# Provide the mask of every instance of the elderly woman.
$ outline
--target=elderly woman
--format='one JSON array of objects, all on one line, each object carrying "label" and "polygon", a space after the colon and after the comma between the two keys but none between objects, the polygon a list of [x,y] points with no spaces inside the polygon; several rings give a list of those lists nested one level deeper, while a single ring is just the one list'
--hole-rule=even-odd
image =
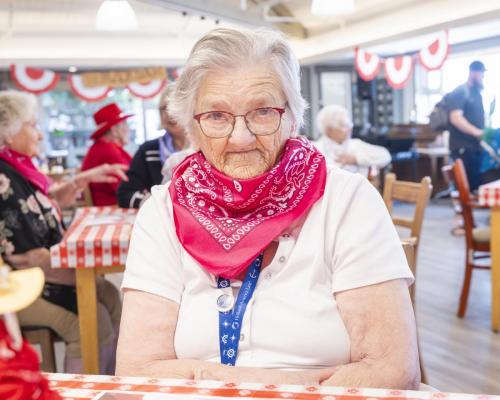
[{"label": "elderly woman", "polygon": [[[33,95],[14,91],[0,91],[0,254],[15,270],[37,266],[43,268],[46,283],[41,297],[30,306],[19,313],[19,319],[22,326],[47,326],[57,333],[66,343],[65,371],[70,372],[82,372],[74,270],[52,270],[49,249],[62,239],[63,230],[58,206],[69,206],[89,182],[114,182],[121,178],[126,179],[121,165],[105,165],[77,174],[69,181],[55,185],[33,165],[31,158],[39,155],[39,141],[43,138],[37,124],[37,100]],[[117,331],[121,312],[121,303],[118,291],[111,284],[101,279],[98,284],[100,332],[103,373],[113,373]]]},{"label": "elderly woman", "polygon": [[315,143],[316,147],[325,155],[327,162],[352,172],[357,172],[367,177],[369,167],[383,168],[391,162],[391,156],[388,150],[383,147],[370,144],[356,138],[351,139],[352,127],[352,123],[347,110],[343,107],[336,105],[328,105],[321,109],[317,115],[316,120],[318,129],[323,136]]},{"label": "elderly woman", "polygon": [[218,28],[204,36],[194,47],[186,63],[169,106],[174,117],[184,126],[198,152],[186,158],[174,171],[170,184],[152,188],[152,196],[141,208],[134,227],[123,285],[125,294],[117,360],[117,374],[235,381],[413,388],[419,383],[418,357],[414,318],[407,287],[412,280],[399,240],[379,194],[363,177],[327,167],[322,154],[296,133],[303,122],[305,103],[300,93],[299,64],[280,34],[267,30],[248,32]]},{"label": "elderly woman", "polygon": [[[126,114],[120,109],[116,103],[111,103],[101,108],[94,114],[94,118],[96,125],[96,130],[92,133],[91,138],[94,142],[88,150],[82,162],[81,169],[84,171],[106,164],[120,164],[128,168],[131,162],[132,158],[123,147],[129,142],[129,129],[126,120],[134,114]],[[117,205],[117,193],[120,181],[116,180],[112,182],[92,182],[89,186],[92,198],[93,204],[98,206]]]},{"label": "elderly woman", "polygon": [[[122,182],[118,188],[117,194],[118,206],[126,208],[139,208],[150,195],[151,187],[160,184],[163,178],[162,168],[173,156],[186,147],[187,143],[186,135],[183,128],[169,115],[167,107],[167,100],[173,91],[174,87],[172,82],[161,95],[159,107],[162,128],[164,129],[164,134],[158,138],[147,141],[140,146],[133,158],[127,173],[129,180]],[[166,167],[170,172],[171,168]]]}]

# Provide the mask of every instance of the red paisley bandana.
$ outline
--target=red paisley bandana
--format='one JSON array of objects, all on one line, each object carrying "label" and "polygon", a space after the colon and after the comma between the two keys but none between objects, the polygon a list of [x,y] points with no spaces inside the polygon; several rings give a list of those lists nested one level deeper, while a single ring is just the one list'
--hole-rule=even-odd
[{"label": "red paisley bandana", "polygon": [[173,212],[177,235],[185,250],[211,273],[230,279],[235,277],[245,270],[256,257],[260,253],[278,236],[306,213],[323,194],[326,180],[326,166],[324,158],[307,139],[299,137],[288,140],[281,160],[268,172],[258,177],[244,180],[237,180],[229,177],[214,169],[200,152],[194,154],[183,161],[174,172],[169,190],[173,205]]}]

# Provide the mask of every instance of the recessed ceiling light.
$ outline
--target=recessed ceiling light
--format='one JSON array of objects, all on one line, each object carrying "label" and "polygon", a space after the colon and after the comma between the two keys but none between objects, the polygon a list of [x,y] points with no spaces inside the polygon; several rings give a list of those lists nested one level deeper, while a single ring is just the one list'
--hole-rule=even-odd
[{"label": "recessed ceiling light", "polygon": [[329,15],[337,15],[348,14],[354,12],[355,10],[354,0],[312,0],[311,14],[324,16]]},{"label": "recessed ceiling light", "polygon": [[77,70],[78,70],[76,66],[70,66],[68,69],[69,72],[72,73],[77,72]]},{"label": "recessed ceiling light", "polygon": [[123,31],[138,30],[138,25],[136,15],[133,9],[126,0],[104,0],[97,11],[95,26],[97,30],[110,31]]}]

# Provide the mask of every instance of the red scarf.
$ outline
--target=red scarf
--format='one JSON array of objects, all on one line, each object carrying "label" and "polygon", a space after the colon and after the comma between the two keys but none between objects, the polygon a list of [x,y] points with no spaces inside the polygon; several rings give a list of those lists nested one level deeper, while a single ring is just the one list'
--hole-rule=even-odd
[{"label": "red scarf", "polygon": [[0,148],[0,158],[6,162],[30,182],[34,186],[44,194],[48,196],[48,190],[51,183],[51,180],[37,169],[33,163],[30,157],[13,150],[6,147]]},{"label": "red scarf", "polygon": [[243,180],[238,180],[228,177],[212,167],[200,152],[194,154],[184,160],[174,172],[169,190],[173,205],[173,211],[177,236],[186,251],[211,273],[230,279],[235,277],[245,270],[256,257],[278,236],[308,211],[323,194],[326,180],[326,164],[323,155],[309,142],[303,137],[288,139],[282,158],[272,169],[259,177]]}]

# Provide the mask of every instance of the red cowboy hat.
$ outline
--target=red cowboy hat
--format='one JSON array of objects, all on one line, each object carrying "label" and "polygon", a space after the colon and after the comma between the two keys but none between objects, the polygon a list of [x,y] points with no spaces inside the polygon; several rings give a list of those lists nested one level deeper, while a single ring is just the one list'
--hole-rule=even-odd
[{"label": "red cowboy hat", "polygon": [[126,114],[120,109],[116,103],[112,103],[105,106],[100,109],[93,115],[95,122],[97,126],[95,131],[91,134],[91,139],[96,140],[106,132],[113,126],[130,117],[134,114]]}]

